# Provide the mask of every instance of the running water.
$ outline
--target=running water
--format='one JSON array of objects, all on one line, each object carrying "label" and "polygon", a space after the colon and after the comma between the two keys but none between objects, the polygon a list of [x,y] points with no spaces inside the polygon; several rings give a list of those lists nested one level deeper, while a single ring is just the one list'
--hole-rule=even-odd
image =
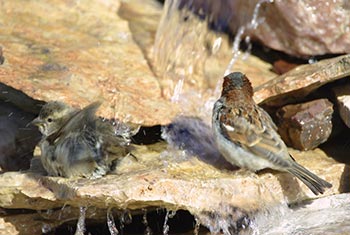
[{"label": "running water", "polygon": [[84,233],[86,230],[85,222],[86,214],[86,209],[88,208],[84,207],[80,207],[79,210],[80,210],[80,214],[78,219],[77,226],[75,233],[75,235],[84,235]]},{"label": "running water", "polygon": [[[160,21],[155,40],[153,51],[153,55],[156,75],[164,80],[169,81],[168,87],[163,87],[163,95],[170,98],[173,102],[177,102],[183,90],[184,80],[190,79],[193,85],[205,86],[205,84],[198,84],[198,79],[195,78],[203,75],[204,59],[207,53],[205,42],[208,32],[207,26],[185,6],[180,11],[182,1],[178,0],[167,0],[164,4],[162,17]],[[187,3],[191,4],[192,0]]]},{"label": "running water", "polygon": [[[251,46],[249,35],[245,36],[248,30],[251,31],[256,29],[260,24],[264,22],[264,18],[259,16],[259,10],[264,3],[272,3],[274,0],[259,0],[255,7],[251,19],[246,25],[242,25],[237,32],[232,47],[232,56],[230,61],[225,65],[220,61],[223,43],[223,34],[209,29],[208,25],[213,25],[213,19],[218,17],[210,13],[206,4],[199,7],[198,1],[192,0],[184,1],[182,0],[165,0],[163,12],[157,31],[153,52],[153,67],[160,80],[164,96],[179,106],[183,115],[195,115],[203,119],[204,121],[209,122],[212,108],[215,101],[219,96],[222,82],[219,78],[231,71],[242,53],[239,50],[240,44],[243,39],[248,48],[243,58],[247,58],[250,54]],[[232,15],[225,16],[218,21],[221,28],[229,25]],[[225,4],[225,0],[217,4],[223,8],[220,4]]]},{"label": "running water", "polygon": [[168,224],[168,222],[169,218],[173,218],[176,214],[176,211],[172,211],[168,210],[167,209],[164,222],[163,227],[163,235],[167,235],[169,234],[169,230],[170,228]]},{"label": "running water", "polygon": [[[224,73],[224,77],[225,76],[232,72],[235,64],[241,54],[241,51],[239,50],[241,42],[244,34],[248,29],[249,31],[256,30],[259,25],[264,22],[264,18],[259,18],[259,11],[263,3],[273,3],[274,0],[259,0],[254,9],[252,17],[250,21],[245,25],[240,26],[237,31],[232,45],[232,58],[229,63]],[[249,35],[246,35],[244,40],[248,48],[244,56],[245,60],[250,54],[252,48],[251,39]],[[214,94],[215,98],[219,95],[221,88],[222,81],[218,81]]]}]

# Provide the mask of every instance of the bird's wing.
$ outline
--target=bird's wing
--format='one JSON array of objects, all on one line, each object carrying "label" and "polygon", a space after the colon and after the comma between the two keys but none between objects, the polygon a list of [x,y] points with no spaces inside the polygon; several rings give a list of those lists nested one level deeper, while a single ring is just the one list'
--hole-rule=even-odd
[{"label": "bird's wing", "polygon": [[97,110],[101,104],[101,102],[94,102],[89,105],[85,107],[81,110],[78,110],[73,113],[61,127],[58,131],[47,137],[47,140],[51,143],[55,142],[55,140],[61,136],[65,136],[68,133],[74,131],[83,129],[85,125],[86,125],[95,119],[95,114]]},{"label": "bird's wing", "polygon": [[227,115],[220,117],[221,125],[223,132],[227,139],[243,148],[243,149],[260,157],[265,158],[270,161],[281,166],[286,166],[289,161],[285,161],[289,156],[288,151],[283,141],[275,130],[276,126],[272,121],[270,117],[264,110],[262,113],[259,107],[255,107],[246,113],[243,113],[237,109],[226,110]]}]

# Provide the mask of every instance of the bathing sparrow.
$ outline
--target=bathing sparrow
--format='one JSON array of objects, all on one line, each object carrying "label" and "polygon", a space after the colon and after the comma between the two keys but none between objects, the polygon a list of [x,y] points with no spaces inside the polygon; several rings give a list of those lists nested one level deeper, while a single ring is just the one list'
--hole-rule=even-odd
[{"label": "bathing sparrow", "polygon": [[38,117],[31,122],[38,127],[43,136],[39,144],[41,151],[41,161],[43,166],[50,176],[55,176],[70,177],[79,176],[91,178],[97,178],[103,176],[110,170],[115,160],[128,155],[128,148],[130,141],[128,134],[120,135],[117,134],[112,124],[97,117],[95,113],[100,105],[98,102],[93,103],[80,110],[71,107],[61,102],[53,101],[44,105],[41,110]]},{"label": "bathing sparrow", "polygon": [[214,105],[212,117],[212,126],[218,148],[222,155],[231,163],[242,168],[245,168],[255,172],[262,169],[269,168],[280,171],[291,173],[304,183],[315,195],[322,194],[326,188],[330,188],[332,185],[314,174],[299,164],[291,157],[285,144],[277,132],[277,129],[268,113],[258,106],[253,99],[253,90],[250,82],[246,76],[239,72],[234,72],[224,77],[223,86],[221,96]]}]

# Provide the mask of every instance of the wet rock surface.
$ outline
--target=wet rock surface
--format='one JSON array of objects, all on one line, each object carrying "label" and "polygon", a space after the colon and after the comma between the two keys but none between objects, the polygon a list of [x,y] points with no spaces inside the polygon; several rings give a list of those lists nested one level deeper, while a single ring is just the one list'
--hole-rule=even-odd
[{"label": "wet rock surface", "polygon": [[[4,208],[42,210],[53,209],[68,206],[76,207],[85,206],[103,209],[114,208],[121,210],[127,209],[132,210],[151,207],[159,207],[174,210],[185,209],[198,218],[200,223],[209,227],[209,221],[213,222],[213,216],[219,218],[235,218],[242,219],[253,215],[257,211],[266,209],[285,201],[285,197],[291,203],[314,197],[308,188],[288,174],[264,172],[257,174],[240,170],[227,170],[214,167],[199,158],[183,154],[183,151],[167,150],[165,144],[154,145],[141,147],[133,154],[139,158],[137,162],[132,158],[125,158],[120,163],[115,173],[97,180],[81,179],[66,179],[58,177],[46,177],[34,172],[30,173],[10,172],[0,175],[0,182],[2,186],[0,190],[0,207]],[[298,162],[333,184],[332,188],[326,191],[325,195],[329,195],[347,190],[339,180],[346,174],[345,164],[337,163],[331,159],[320,149],[306,153],[295,151],[291,152]]]},{"label": "wet rock surface", "polygon": [[278,121],[277,120],[278,131],[284,141],[289,146],[301,150],[309,150],[314,148],[327,141],[332,131],[332,124],[333,104],[326,99],[320,99],[304,103],[292,105],[286,105],[277,111],[277,115]]}]

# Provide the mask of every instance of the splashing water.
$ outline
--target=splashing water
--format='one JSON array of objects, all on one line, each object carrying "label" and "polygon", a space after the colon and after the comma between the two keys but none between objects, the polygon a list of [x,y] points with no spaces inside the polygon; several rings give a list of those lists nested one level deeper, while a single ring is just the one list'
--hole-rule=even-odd
[{"label": "splashing water", "polygon": [[121,233],[122,235],[123,233],[123,231],[125,224],[129,224],[132,223],[132,216],[130,211],[128,210],[124,210],[126,211],[121,212],[119,216],[120,227]]},{"label": "splashing water", "polygon": [[168,235],[170,227],[169,226],[167,223],[168,223],[169,218],[173,218],[176,214],[176,211],[172,211],[168,210],[167,209],[164,222],[163,227],[163,235]]},{"label": "splashing water", "polygon": [[86,212],[87,208],[85,207],[80,207],[79,210],[80,210],[80,214],[78,219],[76,231],[75,230],[75,235],[84,235],[85,230],[86,232],[85,220],[86,216]]},{"label": "splashing water", "polygon": [[317,235],[326,234],[330,235],[343,234],[347,234],[350,230],[350,223],[348,219],[350,216],[350,199],[349,194],[339,194],[321,198],[298,205],[293,205],[289,207],[286,205],[281,205],[273,210],[256,215],[252,223],[253,233],[254,235],[258,235],[262,234],[267,235],[277,235],[282,234],[299,235]]},{"label": "splashing water", "polygon": [[[244,34],[247,30],[255,30],[264,20],[264,18],[258,18],[259,12],[260,9],[263,3],[272,3],[275,1],[273,0],[259,0],[254,9],[252,17],[249,23],[247,24],[239,27],[235,36],[234,41],[232,47],[232,58],[229,63],[224,73],[224,76],[228,75],[231,72],[234,65],[241,54],[239,47],[242,40],[242,38]],[[249,35],[248,34],[245,38],[245,42],[248,47],[247,52],[244,56],[246,59],[250,53],[252,46],[250,41],[251,39]],[[221,86],[221,81],[219,81],[217,85],[215,90],[215,94],[219,94]]]},{"label": "splashing water", "polygon": [[156,75],[171,82],[168,85],[170,89],[168,90],[163,87],[163,93],[166,97],[170,97],[173,102],[177,102],[182,92],[185,79],[190,79],[193,84],[199,83],[197,82],[195,76],[202,76],[204,62],[203,58],[206,58],[206,53],[205,41],[208,34],[208,30],[205,24],[193,14],[185,6],[182,10],[178,10],[181,6],[181,1],[177,0],[168,0],[164,2],[163,12],[157,32],[153,51],[153,55]]},{"label": "splashing water", "polygon": [[[196,1],[192,0],[185,1],[181,0],[166,0],[164,4],[163,12],[157,32],[152,54],[153,62],[152,60],[153,68],[158,77],[162,78],[161,83],[163,95],[179,105],[182,115],[195,115],[203,119],[206,123],[210,123],[210,114],[214,103],[219,96],[222,80],[217,81],[219,74],[226,74],[231,71],[235,63],[241,54],[239,50],[240,43],[247,30],[254,30],[263,22],[263,18],[259,18],[259,10],[264,3],[272,3],[274,0],[259,0],[254,9],[251,20],[245,25],[238,28],[232,47],[232,57],[226,68],[220,66],[220,72],[216,67],[217,61],[211,61],[211,57],[220,60],[219,51],[223,43],[223,38],[221,33],[210,30],[208,25],[213,22],[214,14],[208,11],[208,5],[206,4],[199,6]],[[247,35],[244,40],[248,46],[244,58],[248,57],[252,46],[250,42],[251,38]],[[219,20],[218,24],[228,25],[233,13],[228,13],[232,15],[224,16],[222,20]],[[217,4],[225,4],[225,0]],[[207,67],[213,67],[213,71]]]},{"label": "splashing water", "polygon": [[118,228],[117,230],[116,226],[112,212],[112,210],[110,207],[107,211],[107,224],[109,231],[111,235],[118,235],[119,233]]},{"label": "splashing water", "polygon": [[194,234],[194,235],[198,235],[199,233],[199,231],[201,224],[198,218],[195,218]]}]

